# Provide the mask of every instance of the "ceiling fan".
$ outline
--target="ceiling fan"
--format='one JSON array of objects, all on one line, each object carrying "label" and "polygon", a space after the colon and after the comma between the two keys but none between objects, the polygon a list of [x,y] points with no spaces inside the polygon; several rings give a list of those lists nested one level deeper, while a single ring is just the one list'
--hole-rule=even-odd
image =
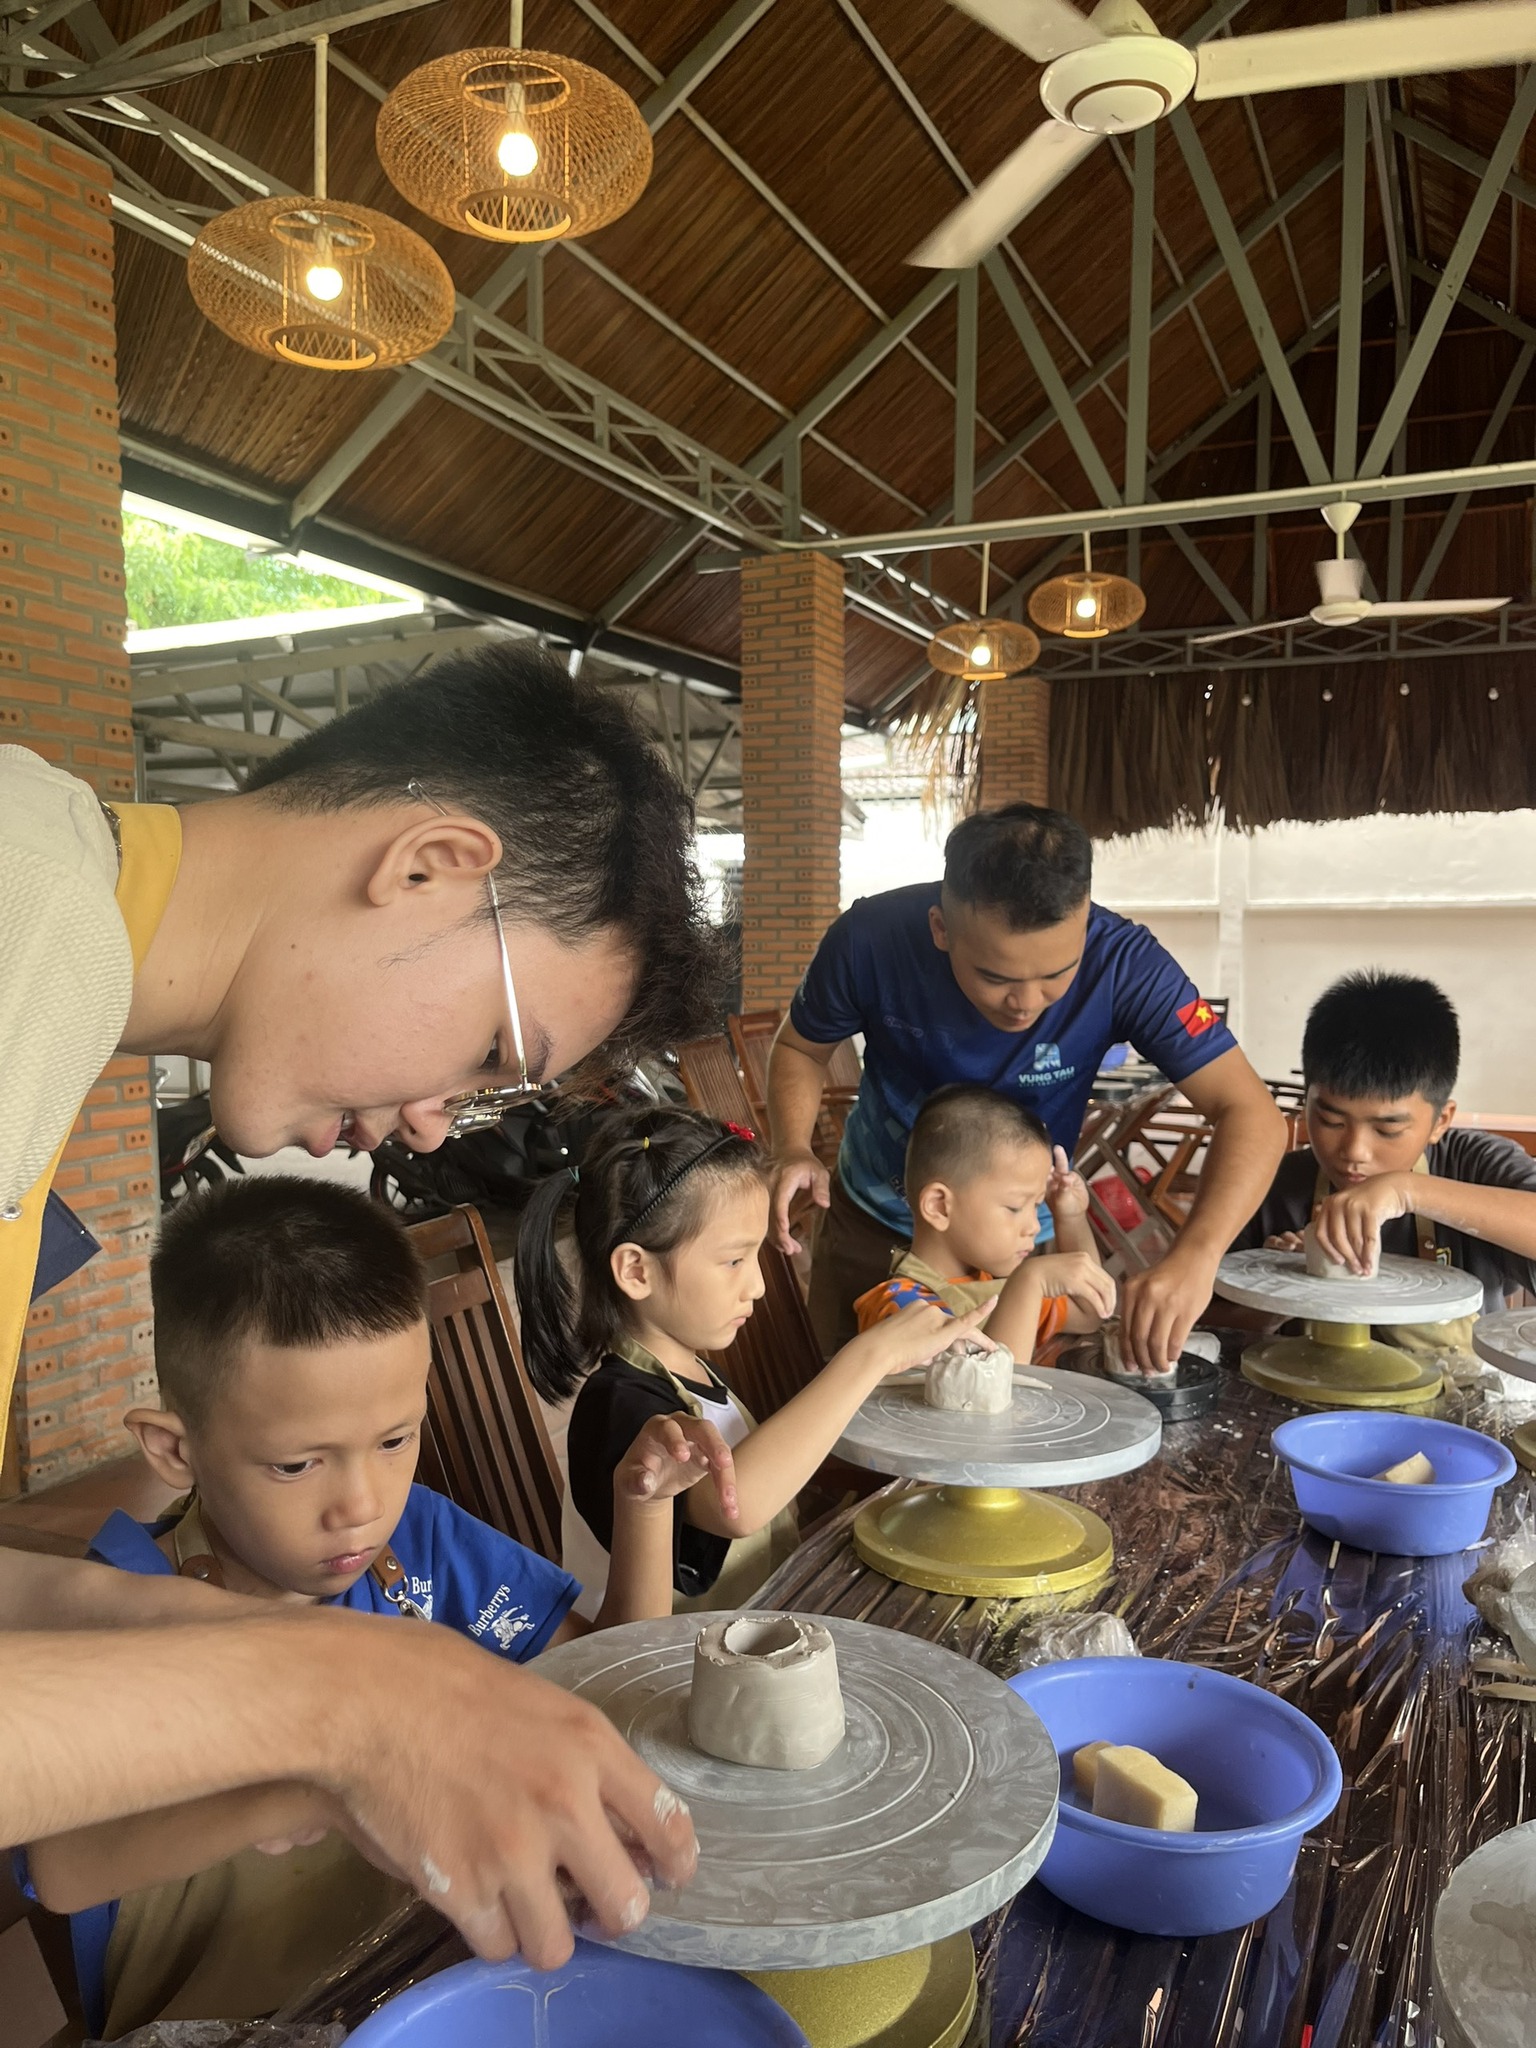
[{"label": "ceiling fan", "polygon": [[1489,612],[1509,604],[1509,598],[1372,602],[1362,597],[1365,564],[1345,554],[1345,537],[1362,510],[1360,503],[1346,500],[1322,507],[1322,516],[1335,535],[1335,556],[1315,564],[1321,601],[1306,614],[1293,618],[1193,636],[1191,645],[1207,646],[1253,634],[1271,632],[1312,621],[1325,626],[1356,626],[1387,618],[1452,616]]},{"label": "ceiling fan", "polygon": [[970,268],[1004,238],[1104,137],[1145,127],[1192,97],[1208,100],[1423,73],[1496,66],[1536,58],[1536,0],[1471,0],[1244,36],[1214,38],[1193,49],[1162,35],[1137,0],[1100,0],[1087,17],[1067,0],[951,0],[954,4],[1045,67],[1039,89],[1048,116],[911,255],[913,264],[942,269]]}]

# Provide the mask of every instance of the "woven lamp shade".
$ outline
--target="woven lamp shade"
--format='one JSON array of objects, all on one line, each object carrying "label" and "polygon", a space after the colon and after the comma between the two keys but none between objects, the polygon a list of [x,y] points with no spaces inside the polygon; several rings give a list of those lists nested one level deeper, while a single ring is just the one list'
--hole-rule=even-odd
[{"label": "woven lamp shade", "polygon": [[960,622],[946,627],[928,642],[927,654],[932,667],[941,673],[974,681],[999,679],[1026,670],[1034,664],[1041,650],[1038,638],[1029,628],[1006,619],[986,619],[974,622]]},{"label": "woven lamp shade", "polygon": [[207,221],[188,255],[188,280],[194,299],[208,320],[245,347],[283,361],[332,372],[399,366],[434,348],[454,318],[455,290],[446,267],[426,242],[391,218],[368,208],[327,198],[281,197],[253,202]]},{"label": "woven lamp shade", "polygon": [[652,168],[652,137],[634,101],[600,71],[552,52],[484,47],[454,53],[414,70],[389,96],[377,116],[376,143],[381,164],[400,194],[429,217],[456,229],[505,243],[539,242],[589,233],[621,216],[643,192]]},{"label": "woven lamp shade", "polygon": [[1093,639],[1128,629],[1142,617],[1147,600],[1139,586],[1125,577],[1085,569],[1045,581],[1030,594],[1028,607],[1031,618],[1042,630],[1072,638]]}]

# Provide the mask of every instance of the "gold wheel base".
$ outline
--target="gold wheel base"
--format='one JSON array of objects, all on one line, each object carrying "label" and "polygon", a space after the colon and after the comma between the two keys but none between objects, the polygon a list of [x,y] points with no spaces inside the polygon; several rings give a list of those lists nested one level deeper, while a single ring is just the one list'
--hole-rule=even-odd
[{"label": "gold wheel base", "polygon": [[1017,1489],[920,1485],[869,1504],[854,1521],[853,1540],[860,1559],[895,1580],[929,1590],[973,1596],[1051,1597],[1098,1584],[1114,1562],[1109,1526],[1090,1511],[1049,1496]]},{"label": "gold wheel base", "polygon": [[1513,1434],[1510,1440],[1510,1447],[1521,1466],[1528,1470],[1536,1471],[1536,1420],[1521,1425]]},{"label": "gold wheel base", "polygon": [[1263,1389],[1304,1406],[1411,1410],[1424,1408],[1441,1393],[1443,1382],[1440,1371],[1389,1345],[1371,1341],[1366,1325],[1312,1325],[1308,1335],[1270,1339],[1250,1347],[1242,1356],[1242,1376]]},{"label": "gold wheel base", "polygon": [[976,2009],[977,1991],[974,1950],[968,1933],[961,1932],[929,1947],[888,1958],[821,1969],[743,1973],[787,2011],[814,2048],[958,2048]]}]

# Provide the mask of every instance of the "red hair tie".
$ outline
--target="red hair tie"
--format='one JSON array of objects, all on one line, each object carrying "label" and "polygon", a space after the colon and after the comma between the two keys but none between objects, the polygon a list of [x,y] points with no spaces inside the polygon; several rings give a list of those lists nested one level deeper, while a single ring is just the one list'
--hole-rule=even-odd
[{"label": "red hair tie", "polygon": [[744,1143],[755,1143],[757,1135],[751,1128],[726,1120],[723,1125],[724,1130],[732,1137]]}]

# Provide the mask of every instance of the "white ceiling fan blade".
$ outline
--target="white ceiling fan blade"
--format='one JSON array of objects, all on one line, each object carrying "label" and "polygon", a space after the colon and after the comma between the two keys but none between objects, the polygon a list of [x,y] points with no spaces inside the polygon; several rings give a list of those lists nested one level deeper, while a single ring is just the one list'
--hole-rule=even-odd
[{"label": "white ceiling fan blade", "polygon": [[1502,608],[1512,601],[1508,598],[1455,601],[1390,601],[1372,605],[1368,616],[1373,619],[1382,617],[1433,616],[1446,616],[1483,613]]},{"label": "white ceiling fan blade", "polygon": [[1268,621],[1248,626],[1230,629],[1216,633],[1192,636],[1191,646],[1208,646],[1234,639],[1281,631],[1291,626],[1306,623],[1310,615],[1278,621]]},{"label": "white ceiling fan blade", "polygon": [[1103,138],[1048,119],[1031,133],[921,245],[908,259],[912,264],[939,269],[966,269],[981,261]]},{"label": "white ceiling fan blade", "polygon": [[1468,0],[1468,4],[1419,6],[1410,11],[1208,41],[1198,48],[1194,99],[1206,100],[1365,80],[1502,65],[1536,58],[1536,5],[1530,0]]},{"label": "white ceiling fan blade", "polygon": [[1066,0],[951,0],[953,4],[1042,65],[1063,54],[1105,40],[1101,30]]}]

